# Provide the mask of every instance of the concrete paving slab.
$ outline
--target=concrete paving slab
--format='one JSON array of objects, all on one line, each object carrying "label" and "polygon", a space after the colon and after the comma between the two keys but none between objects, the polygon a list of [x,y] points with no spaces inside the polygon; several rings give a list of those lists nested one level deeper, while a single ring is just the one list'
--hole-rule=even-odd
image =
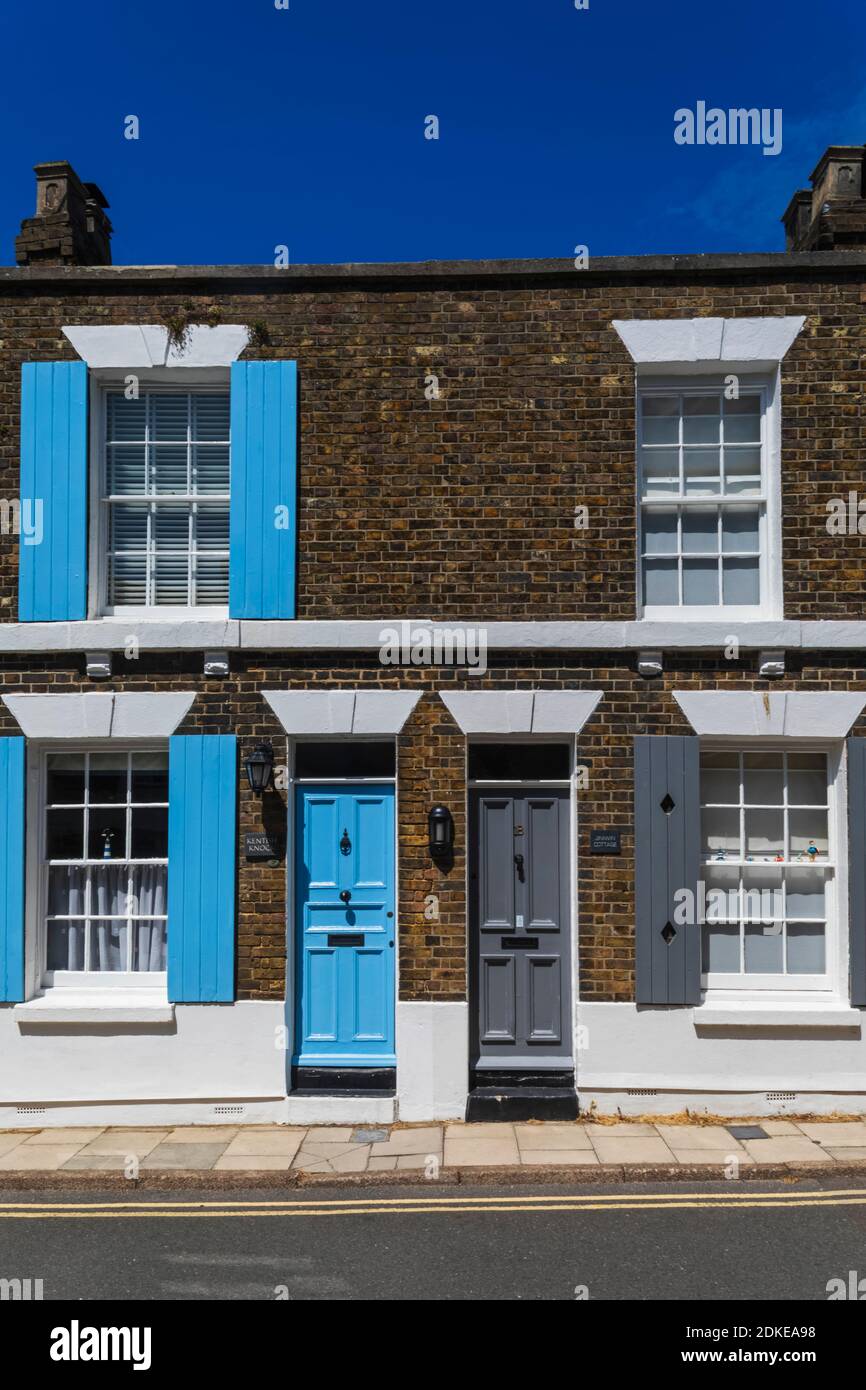
[{"label": "concrete paving slab", "polygon": [[444,1161],[446,1166],[520,1164],[520,1154],[512,1126],[491,1125],[483,1128],[500,1131],[499,1135],[488,1135],[469,1138],[450,1138],[446,1135],[444,1150]]},{"label": "concrete paving slab", "polygon": [[62,1146],[41,1145],[30,1147],[26,1145],[19,1146],[0,1157],[0,1171],[57,1171],[84,1146],[80,1144]]},{"label": "concrete paving slab", "polygon": [[585,1166],[599,1166],[599,1157],[589,1146],[587,1149],[565,1149],[561,1148],[524,1150],[521,1157],[521,1166],[560,1166],[564,1165]]},{"label": "concrete paving slab", "polygon": [[799,1125],[800,1130],[810,1139],[819,1143],[826,1147],[866,1147],[866,1123],[859,1121],[850,1122],[806,1122]]},{"label": "concrete paving slab", "polygon": [[592,1144],[586,1128],[576,1124],[550,1122],[537,1125],[515,1123],[514,1129],[519,1148],[522,1154],[537,1150],[592,1150]]},{"label": "concrete paving slab", "polygon": [[83,1146],[90,1140],[94,1140],[104,1131],[100,1127],[59,1127],[51,1129],[44,1129],[35,1134],[28,1135],[25,1140],[28,1147],[38,1145],[46,1145],[54,1147],[70,1144],[79,1144]]},{"label": "concrete paving slab", "polygon": [[148,1170],[163,1168],[176,1169],[210,1170],[227,1147],[227,1142],[218,1144],[212,1143],[167,1143],[159,1145],[141,1162],[141,1169]]},{"label": "concrete paving slab", "polygon": [[640,1123],[616,1122],[612,1124],[589,1123],[586,1127],[586,1132],[592,1136],[596,1134],[611,1138],[623,1137],[636,1138],[651,1138],[657,1136],[657,1128],[654,1124]]},{"label": "concrete paving slab", "polygon": [[82,1153],[90,1155],[108,1155],[113,1154],[125,1156],[129,1155],[141,1158],[147,1156],[156,1146],[165,1141],[169,1130],[140,1131],[106,1131],[83,1148]]},{"label": "concrete paving slab", "polygon": [[851,1147],[844,1147],[842,1148],[828,1148],[827,1151],[833,1159],[842,1162],[849,1162],[861,1160],[866,1160],[866,1147],[861,1148]]},{"label": "concrete paving slab", "polygon": [[396,1169],[397,1163],[397,1156],[378,1156],[372,1155],[368,1162],[368,1171],[392,1171]]},{"label": "concrete paving slab", "polygon": [[213,1171],[246,1171],[251,1172],[274,1171],[288,1171],[291,1166],[293,1155],[268,1153],[232,1155],[227,1152],[213,1164]]},{"label": "concrete paving slab", "polygon": [[637,1164],[674,1163],[675,1159],[670,1149],[658,1135],[651,1135],[628,1138],[617,1136],[609,1137],[592,1133],[593,1146],[601,1162],[615,1164]]},{"label": "concrete paving slab", "polygon": [[355,1126],[309,1126],[308,1131],[308,1138],[309,1142],[342,1143],[350,1143]]},{"label": "concrete paving slab", "polygon": [[724,1176],[724,1170],[730,1166],[732,1156],[736,1158],[737,1164],[742,1166],[752,1165],[755,1161],[735,1144],[730,1149],[722,1150],[698,1149],[674,1149],[674,1158],[677,1164],[688,1166],[697,1164],[718,1167],[720,1176]]},{"label": "concrete paving slab", "polygon": [[376,1156],[437,1153],[441,1152],[443,1140],[441,1126],[431,1126],[404,1130],[394,1130],[386,1141],[374,1142],[371,1146],[371,1155]]},{"label": "concrete paving slab", "polygon": [[469,1124],[453,1122],[445,1124],[445,1139],[479,1140],[507,1135],[513,1135],[514,1126],[508,1122],[482,1122]]},{"label": "concrete paving slab", "polygon": [[819,1163],[832,1162],[831,1156],[818,1145],[801,1134],[791,1135],[786,1134],[762,1140],[744,1140],[743,1143],[748,1153],[759,1162],[769,1163],[798,1161]]},{"label": "concrete paving slab", "polygon": [[705,1149],[735,1153],[744,1153],[742,1142],[735,1139],[724,1126],[688,1126],[658,1125],[658,1134],[668,1145],[672,1151],[685,1150],[693,1151]]},{"label": "concrete paving slab", "polygon": [[224,1141],[227,1145],[238,1133],[240,1129],[236,1126],[186,1126],[172,1129],[165,1141],[170,1144],[210,1144]]},{"label": "concrete paving slab", "polygon": [[230,1158],[245,1156],[253,1157],[269,1155],[276,1157],[286,1156],[290,1159],[294,1157],[301,1145],[307,1132],[304,1128],[295,1129],[276,1129],[246,1133],[242,1131],[229,1143],[224,1156]]},{"label": "concrete paving slab", "polygon": [[5,1132],[0,1134],[0,1156],[23,1144],[28,1137],[27,1133],[13,1133]]}]

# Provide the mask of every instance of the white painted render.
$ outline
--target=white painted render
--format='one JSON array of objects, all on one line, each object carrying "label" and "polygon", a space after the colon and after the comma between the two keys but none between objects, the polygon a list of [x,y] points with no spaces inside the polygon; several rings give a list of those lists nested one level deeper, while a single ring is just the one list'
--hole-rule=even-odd
[{"label": "white painted render", "polygon": [[246,325],[190,325],[184,351],[179,351],[176,344],[169,345],[168,329],[161,325],[68,325],[61,329],[78,354],[91,369],[117,368],[130,370],[167,367],[176,368],[202,368],[231,365],[248,344],[250,333]]},{"label": "white painted render", "polygon": [[175,731],[190,709],[195,698],[195,692],[87,693],[1,695],[3,700],[27,738],[68,741],[74,739],[109,738],[166,738]]},{"label": "white painted render", "polygon": [[602,692],[560,691],[556,692],[509,691],[440,692],[440,697],[461,730],[466,734],[566,734],[580,731],[602,697]]},{"label": "white painted render", "polygon": [[844,738],[866,705],[866,693],[778,691],[768,693],[739,691],[704,690],[700,691],[673,691],[674,697],[697,735],[706,736],[728,736],[740,738],[782,737],[791,738]]},{"label": "white painted render", "polygon": [[707,317],[702,318],[613,321],[612,325],[637,364],[659,363],[776,363],[782,360],[805,323],[805,316],[777,316],[730,319]]},{"label": "white painted render", "polygon": [[[141,650],[260,650],[313,651],[343,650],[380,651],[383,623],[373,620],[268,621],[197,617],[192,609],[188,616],[170,618],[110,617],[72,622],[0,623],[0,653],[119,651],[135,641]],[[470,625],[483,630],[489,650],[539,651],[602,650],[640,651],[644,649],[724,651],[731,641],[731,623],[724,621],[669,621],[589,622],[569,621],[485,622],[475,616]],[[756,651],[765,649],[850,650],[866,648],[866,621],[840,620],[791,621],[783,620],[737,622],[735,634],[741,650]],[[415,618],[393,621],[425,625],[433,642],[437,634],[453,633],[457,620],[446,625]]]},{"label": "white painted render", "polygon": [[464,1119],[468,1084],[469,1005],[464,1001],[444,1002],[397,1002],[396,1013],[397,1088],[398,1114],[401,1121]]},{"label": "white painted render", "polygon": [[369,690],[354,690],[261,691],[262,696],[271,707],[287,733],[294,736],[313,734],[324,735],[393,735],[400,732],[420,698],[420,693],[388,690],[379,691]]}]

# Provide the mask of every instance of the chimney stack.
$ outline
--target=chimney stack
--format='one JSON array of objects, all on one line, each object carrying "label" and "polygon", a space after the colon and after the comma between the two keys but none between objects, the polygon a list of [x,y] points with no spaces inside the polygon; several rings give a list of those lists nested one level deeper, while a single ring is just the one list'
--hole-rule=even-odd
[{"label": "chimney stack", "polygon": [[782,218],[786,232],[786,250],[793,252],[866,249],[866,146],[832,146],[827,149],[811,176],[811,190],[800,190],[795,193]]},{"label": "chimney stack", "polygon": [[96,183],[82,183],[69,163],[58,161],[36,165],[36,216],[22,220],[20,235],[16,239],[16,260],[18,265],[75,266],[111,265],[110,241],[112,226],[104,210],[109,205]]}]

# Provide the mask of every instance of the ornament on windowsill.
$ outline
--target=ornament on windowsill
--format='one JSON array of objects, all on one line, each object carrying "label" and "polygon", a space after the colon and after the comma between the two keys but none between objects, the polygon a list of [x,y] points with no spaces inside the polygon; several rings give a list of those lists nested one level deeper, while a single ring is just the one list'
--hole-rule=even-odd
[{"label": "ornament on windowsill", "polygon": [[773,862],[780,863],[784,863],[784,857],[781,853],[774,856]]},{"label": "ornament on windowsill", "polygon": [[116,831],[106,828],[101,833],[103,841],[103,851],[102,856],[103,860],[109,860],[113,858],[111,843],[115,837]]},{"label": "ornament on windowsill", "polygon": [[723,849],[719,849],[715,855],[713,860],[724,862],[726,858],[726,853]]},{"label": "ornament on windowsill", "polygon": [[819,852],[813,841],[810,841],[808,846],[806,852],[811,862],[815,862]]}]

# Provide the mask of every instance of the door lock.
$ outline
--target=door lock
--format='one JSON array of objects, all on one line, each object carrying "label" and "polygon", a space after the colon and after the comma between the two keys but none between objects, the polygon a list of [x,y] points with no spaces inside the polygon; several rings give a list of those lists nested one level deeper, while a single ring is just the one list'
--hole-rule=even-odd
[{"label": "door lock", "polygon": [[351,898],[351,892],[348,890],[342,890],[339,895],[340,900],[345,904],[348,904]]},{"label": "door lock", "polygon": [[524,856],[520,853],[514,854],[514,861],[518,875],[522,883],[524,876]]}]

